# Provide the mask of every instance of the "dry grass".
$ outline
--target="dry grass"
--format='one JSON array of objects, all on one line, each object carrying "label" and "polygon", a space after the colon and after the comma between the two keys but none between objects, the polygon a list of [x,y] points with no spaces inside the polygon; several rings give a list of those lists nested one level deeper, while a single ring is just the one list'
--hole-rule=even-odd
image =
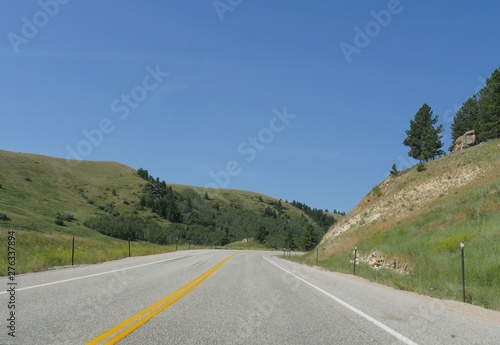
[{"label": "dry grass", "polygon": [[[363,262],[357,272],[368,278],[403,289],[411,290],[442,298],[460,299],[459,244],[465,241],[469,260],[467,266],[468,302],[494,309],[500,310],[500,231],[500,140],[494,140],[448,156],[429,162],[425,171],[418,173],[415,167],[404,171],[397,177],[389,177],[367,195],[345,219],[331,228],[323,239],[320,248],[320,266],[344,272],[352,272],[352,251],[356,245],[361,256],[367,258],[373,251],[383,256],[387,261],[405,269],[408,274],[402,275],[391,269],[375,270]],[[305,255],[304,262],[311,263],[314,255]]]}]

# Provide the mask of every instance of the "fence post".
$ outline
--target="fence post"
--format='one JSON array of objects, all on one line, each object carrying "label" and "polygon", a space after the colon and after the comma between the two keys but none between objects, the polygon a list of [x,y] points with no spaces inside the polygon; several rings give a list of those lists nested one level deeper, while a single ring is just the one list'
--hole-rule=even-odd
[{"label": "fence post", "polygon": [[461,250],[461,266],[462,284],[462,299],[464,303],[466,302],[465,283],[465,271],[464,252],[464,248],[465,246],[463,242],[460,244]]},{"label": "fence post", "polygon": [[72,243],[72,257],[71,264],[73,267],[74,263],[74,254],[75,242],[75,238],[73,234]]},{"label": "fence post", "polygon": [[354,276],[356,273],[356,269],[357,253],[357,247],[355,247],[354,252],[354,259],[353,272]]},{"label": "fence post", "polygon": [[130,237],[128,240],[128,256],[131,257],[131,250]]},{"label": "fence post", "polygon": [[319,251],[319,247],[320,246],[316,247],[316,266],[318,266],[318,259]]}]

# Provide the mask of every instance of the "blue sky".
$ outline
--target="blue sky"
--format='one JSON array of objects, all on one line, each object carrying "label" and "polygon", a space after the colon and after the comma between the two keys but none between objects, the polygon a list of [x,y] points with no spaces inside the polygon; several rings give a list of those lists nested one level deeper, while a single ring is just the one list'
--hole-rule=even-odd
[{"label": "blue sky", "polygon": [[447,2],[398,0],[382,1],[302,1],[250,0],[96,1],[42,0],[38,1],[1,1],[0,6],[0,149],[90,160],[118,161],[137,169],[141,167],[168,183],[250,190],[291,201],[295,199],[317,208],[350,211],[372,187],[384,179],[394,162],[402,169],[412,164],[402,143],[409,121],[424,103],[428,103],[445,127],[445,149],[450,145],[449,136],[453,115],[467,97],[472,96],[500,63],[499,24],[500,2],[461,1]]}]

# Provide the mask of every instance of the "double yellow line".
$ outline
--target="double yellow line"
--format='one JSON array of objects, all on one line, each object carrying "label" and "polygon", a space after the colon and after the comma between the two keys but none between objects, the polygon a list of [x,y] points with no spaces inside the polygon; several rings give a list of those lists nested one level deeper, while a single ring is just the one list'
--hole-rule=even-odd
[{"label": "double yellow line", "polygon": [[143,325],[148,321],[187,294],[199,285],[229,260],[237,254],[232,254],[187,284],[140,312],[127,319],[114,327],[88,342],[87,345],[92,345],[99,344],[104,341],[104,344],[115,344]]}]

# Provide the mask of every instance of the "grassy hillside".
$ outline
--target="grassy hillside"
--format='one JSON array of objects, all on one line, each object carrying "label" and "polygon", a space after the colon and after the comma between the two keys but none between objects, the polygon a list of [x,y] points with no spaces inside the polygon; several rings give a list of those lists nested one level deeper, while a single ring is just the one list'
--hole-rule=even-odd
[{"label": "grassy hillside", "polygon": [[[283,246],[287,231],[293,231],[297,242],[305,223],[315,223],[300,210],[286,203],[278,208],[278,200],[258,193],[230,190],[207,190],[201,188],[176,185],[172,186],[176,196],[176,208],[185,216],[181,223],[172,223],[149,207],[141,204],[145,198],[154,203],[160,200],[162,191],[157,189],[158,183],[141,178],[134,169],[121,164],[109,162],[72,161],[37,155],[0,151],[0,248],[7,248],[7,231],[16,231],[17,273],[43,270],[51,267],[71,264],[71,249],[72,237],[76,236],[75,264],[94,263],[128,256],[128,242],[107,236],[89,228],[89,220],[106,220],[105,227],[113,221],[120,219],[122,224],[127,224],[130,220],[139,218],[155,224],[153,228],[163,232],[163,237],[154,244],[143,241],[133,241],[131,245],[132,255],[143,255],[175,250],[177,246],[196,248],[201,246],[214,247],[223,235],[231,242],[253,237],[255,228],[263,224],[272,232],[268,237],[268,246]],[[274,212],[271,217],[262,216],[267,208]],[[0,266],[7,267],[6,257],[0,257]],[[321,235],[325,232],[318,230]]]},{"label": "grassy hillside", "polygon": [[[374,187],[346,218],[332,227],[324,237],[319,247],[319,265],[329,269],[349,273],[353,271],[353,249],[357,246],[359,264],[355,273],[369,279],[402,289],[414,291],[445,299],[462,300],[461,277],[461,258],[460,243],[465,242],[465,255],[466,297],[467,302],[500,311],[500,140],[493,140],[486,143],[426,163],[426,170],[420,172],[414,167],[388,178],[379,185]],[[315,263],[315,253],[311,253],[300,260],[310,264]]]}]

